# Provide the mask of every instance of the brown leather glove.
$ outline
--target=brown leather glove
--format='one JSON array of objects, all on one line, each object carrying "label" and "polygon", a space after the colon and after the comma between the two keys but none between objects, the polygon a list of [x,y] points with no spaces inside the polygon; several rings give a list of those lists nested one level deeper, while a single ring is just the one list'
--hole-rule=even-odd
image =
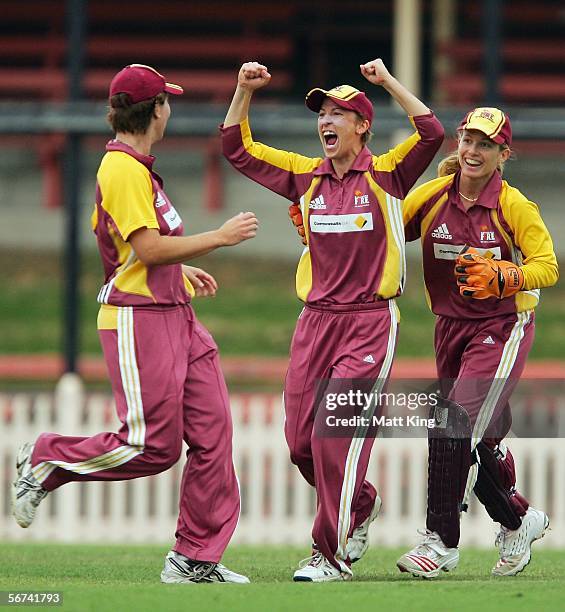
[{"label": "brown leather glove", "polygon": [[295,203],[290,205],[288,210],[289,216],[297,231],[301,238],[303,244],[306,245],[307,243],[303,221],[301,209],[299,204]]}]

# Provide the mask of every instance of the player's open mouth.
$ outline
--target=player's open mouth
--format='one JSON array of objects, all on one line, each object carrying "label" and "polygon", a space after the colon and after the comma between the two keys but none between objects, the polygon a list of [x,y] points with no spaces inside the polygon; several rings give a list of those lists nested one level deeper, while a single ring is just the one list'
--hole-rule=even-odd
[{"label": "player's open mouth", "polygon": [[338,137],[336,133],[330,130],[325,130],[322,134],[327,150],[332,150],[336,148],[338,140]]},{"label": "player's open mouth", "polygon": [[473,159],[468,158],[464,159],[466,165],[472,168],[477,168],[481,166],[482,164],[483,163],[479,161],[474,159]]}]

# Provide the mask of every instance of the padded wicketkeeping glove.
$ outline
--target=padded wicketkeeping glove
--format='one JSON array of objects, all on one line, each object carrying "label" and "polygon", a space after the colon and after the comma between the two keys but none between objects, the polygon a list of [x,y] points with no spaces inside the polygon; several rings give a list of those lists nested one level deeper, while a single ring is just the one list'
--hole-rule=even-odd
[{"label": "padded wicketkeeping glove", "polygon": [[511,296],[521,290],[524,284],[524,276],[521,268],[509,261],[500,261],[483,257],[473,249],[469,250],[456,258],[455,269],[455,274],[460,293],[464,297],[470,297],[476,299],[486,299],[490,297],[501,299]]},{"label": "padded wicketkeeping glove", "polygon": [[307,243],[303,221],[303,218],[300,205],[295,203],[289,206],[289,216],[297,230],[297,231],[301,238],[303,244],[306,245]]}]

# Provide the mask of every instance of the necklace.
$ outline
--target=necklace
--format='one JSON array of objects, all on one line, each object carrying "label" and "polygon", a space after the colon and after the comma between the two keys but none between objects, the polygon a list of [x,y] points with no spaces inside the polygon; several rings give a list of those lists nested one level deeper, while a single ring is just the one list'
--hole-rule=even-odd
[{"label": "necklace", "polygon": [[459,191],[458,190],[458,194],[464,199],[469,202],[473,202],[472,203],[476,202],[479,198],[478,196],[474,198],[471,198],[466,196]]}]

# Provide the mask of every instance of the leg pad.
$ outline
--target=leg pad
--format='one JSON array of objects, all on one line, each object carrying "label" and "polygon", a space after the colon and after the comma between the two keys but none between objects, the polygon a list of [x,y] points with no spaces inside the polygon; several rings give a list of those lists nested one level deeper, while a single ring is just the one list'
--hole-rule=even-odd
[{"label": "leg pad", "polygon": [[482,441],[477,446],[476,450],[479,461],[478,477],[474,489],[475,493],[493,520],[512,530],[518,529],[521,524],[521,518],[527,510],[528,502],[514,488],[515,480],[512,457],[508,450],[504,456],[496,447],[492,448]]},{"label": "leg pad", "polygon": [[430,431],[428,443],[429,452],[428,459],[428,495],[427,528],[438,533],[446,547],[457,547],[460,534],[460,511],[468,474],[471,463],[470,422],[466,411],[459,405],[443,398],[440,404],[433,410],[431,416],[438,423],[436,429]]}]

